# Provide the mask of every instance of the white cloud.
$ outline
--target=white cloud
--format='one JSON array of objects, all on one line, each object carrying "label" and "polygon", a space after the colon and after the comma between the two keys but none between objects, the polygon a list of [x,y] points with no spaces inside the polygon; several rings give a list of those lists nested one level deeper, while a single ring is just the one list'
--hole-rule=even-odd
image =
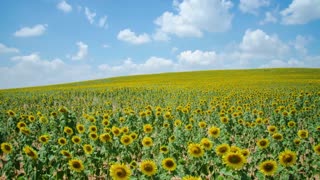
[{"label": "white cloud", "polygon": [[144,62],[142,63],[137,63],[133,62],[131,58],[127,58],[123,63],[119,65],[111,66],[107,64],[102,64],[98,66],[98,69],[103,72],[107,75],[112,76],[116,75],[137,74],[151,73],[168,72],[174,71],[175,64],[172,60],[153,56],[149,58]]},{"label": "white cloud", "polygon": [[66,13],[73,11],[72,10],[72,6],[69,4],[64,0],[61,1],[61,2],[57,4],[57,8],[62,11]]},{"label": "white cloud", "polygon": [[311,21],[318,19],[320,19],[320,1],[318,0],[293,0],[289,7],[281,11],[282,18],[282,22],[285,24],[305,24]]},{"label": "white cloud", "polygon": [[129,29],[123,29],[125,30],[121,30],[118,34],[117,39],[118,37],[118,40],[124,41],[129,43],[137,45],[147,43],[151,41],[149,35],[145,33],[138,35],[135,34],[135,32],[133,32]]},{"label": "white cloud", "polygon": [[19,51],[19,49],[10,47],[8,47],[5,45],[1,43],[0,44],[0,54],[11,53],[18,53]]},{"label": "white cloud", "polygon": [[231,27],[232,16],[229,11],[229,10],[233,5],[231,1],[225,0],[183,0],[180,4],[177,0],[173,3],[177,10],[177,14],[170,12],[165,12],[159,17],[155,20],[155,24],[158,25],[155,35],[154,39],[158,40],[168,39],[166,34],[172,34],[176,35],[180,37],[200,37],[203,35],[203,31],[212,32],[223,32],[227,30]]},{"label": "white cloud", "polygon": [[187,50],[189,51],[185,51],[181,52],[178,56],[178,59],[180,64],[195,65],[216,65],[219,61],[218,55],[217,55],[215,51],[205,51],[197,50],[193,51]]},{"label": "white cloud", "polygon": [[310,40],[311,42],[311,37],[301,36],[303,35],[300,35],[296,36],[296,37],[295,41],[290,44],[294,46],[293,47],[300,53],[303,54],[307,54],[307,50],[306,45],[309,44]]},{"label": "white cloud", "polygon": [[305,67],[305,66],[304,62],[294,59],[291,59],[287,61],[283,60],[273,60],[266,64],[260,66],[260,68],[271,68],[288,67]]},{"label": "white cloud", "polygon": [[104,16],[100,18],[99,21],[98,26],[102,28],[107,28],[107,16]]},{"label": "white cloud", "polygon": [[0,88],[8,88],[30,86],[53,84],[91,79],[95,79],[98,77],[89,65],[75,65],[67,64],[60,59],[56,58],[51,60],[42,59],[37,52],[32,54],[23,56],[16,56],[12,58],[14,65],[10,67],[0,67],[0,74],[5,74],[5,76],[0,76]]},{"label": "white cloud", "polygon": [[240,0],[239,9],[243,12],[245,13],[258,14],[258,12],[259,8],[267,6],[269,6],[270,3],[269,0]]},{"label": "white cloud", "polygon": [[48,26],[47,24],[38,24],[32,27],[24,27],[14,33],[14,36],[19,37],[26,37],[39,36],[43,34],[46,30]]},{"label": "white cloud", "polygon": [[112,47],[108,44],[102,44],[102,48],[109,48]]},{"label": "white cloud", "polygon": [[80,41],[75,44],[78,46],[78,51],[75,55],[70,58],[73,60],[81,60],[85,58],[88,54],[88,45]]},{"label": "white cloud", "polygon": [[92,12],[88,9],[90,8],[85,7],[85,14],[87,18],[91,25],[92,24],[94,23],[94,19],[96,15],[96,13],[94,12]]},{"label": "white cloud", "polygon": [[264,57],[268,58],[277,57],[281,57],[288,54],[290,49],[289,49],[288,45],[287,45],[283,42],[275,35],[269,35],[267,34],[263,31],[259,29],[253,30],[248,29],[245,33],[239,46],[240,50],[244,53],[248,53],[251,57]]},{"label": "white cloud", "polygon": [[277,22],[277,18],[270,12],[266,12],[265,15],[265,19],[260,22],[261,26],[262,25],[269,23],[276,23]]}]

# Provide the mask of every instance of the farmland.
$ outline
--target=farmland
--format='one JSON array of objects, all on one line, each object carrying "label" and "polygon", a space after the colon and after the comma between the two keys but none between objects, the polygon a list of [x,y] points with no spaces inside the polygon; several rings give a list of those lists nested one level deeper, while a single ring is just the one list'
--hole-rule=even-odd
[{"label": "farmland", "polygon": [[305,179],[320,178],[320,69],[288,69],[279,69],[227,70],[171,73],[119,77],[48,86],[0,90],[0,131],[1,155],[0,163],[2,178],[9,179],[17,178],[26,179],[77,179],[81,178],[132,179],[181,179],[185,180],[200,179]]}]

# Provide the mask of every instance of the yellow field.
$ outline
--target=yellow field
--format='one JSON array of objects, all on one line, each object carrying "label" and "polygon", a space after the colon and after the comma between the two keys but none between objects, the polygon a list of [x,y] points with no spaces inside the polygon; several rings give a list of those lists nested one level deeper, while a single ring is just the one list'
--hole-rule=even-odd
[{"label": "yellow field", "polygon": [[0,92],[0,141],[1,145],[0,174],[7,179],[63,179],[95,178],[116,179],[243,179],[307,179],[320,178],[320,69],[260,69],[258,70],[230,70],[172,73],[121,77],[49,86],[2,90]]}]

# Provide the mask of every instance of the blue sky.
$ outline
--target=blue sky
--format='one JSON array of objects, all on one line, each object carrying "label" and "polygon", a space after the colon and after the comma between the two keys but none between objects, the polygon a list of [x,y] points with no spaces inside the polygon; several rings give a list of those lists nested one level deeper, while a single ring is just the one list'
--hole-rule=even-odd
[{"label": "blue sky", "polygon": [[0,8],[0,20],[1,24],[0,41],[0,88],[9,88],[53,84],[125,75],[215,69],[230,69],[284,67],[320,67],[320,0],[239,0],[235,1],[225,0],[141,0],[137,1],[127,0],[32,0],[28,1],[2,0]]}]

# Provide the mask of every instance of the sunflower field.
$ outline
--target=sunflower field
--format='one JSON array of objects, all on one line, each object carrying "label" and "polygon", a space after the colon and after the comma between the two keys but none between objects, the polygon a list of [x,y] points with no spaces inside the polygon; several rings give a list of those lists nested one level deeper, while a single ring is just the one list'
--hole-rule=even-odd
[{"label": "sunflower field", "polygon": [[231,70],[173,73],[121,77],[48,86],[0,90],[0,174],[2,179],[113,179],[117,180],[134,179],[188,180],[213,179],[320,179],[320,69],[260,69],[258,70]]}]

